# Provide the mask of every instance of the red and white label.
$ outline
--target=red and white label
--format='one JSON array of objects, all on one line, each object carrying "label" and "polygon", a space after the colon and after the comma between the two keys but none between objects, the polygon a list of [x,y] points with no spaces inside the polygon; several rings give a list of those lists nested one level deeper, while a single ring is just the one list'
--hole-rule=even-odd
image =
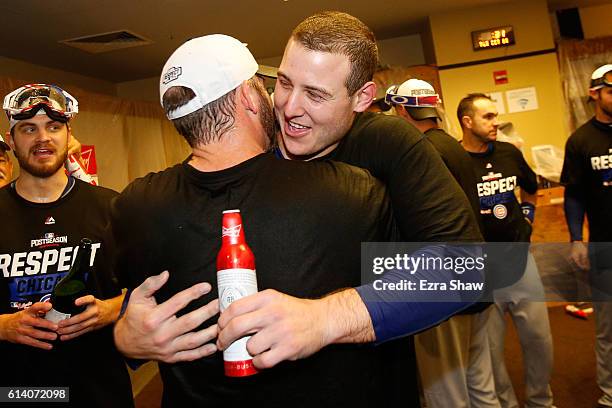
[{"label": "red and white label", "polygon": [[507,70],[501,70],[499,71],[494,71],[493,74],[495,85],[507,84],[509,82]]},{"label": "red and white label", "polygon": [[235,238],[239,237],[242,224],[239,224],[232,227],[222,227],[222,237],[229,236],[227,237]]},{"label": "red and white label", "polygon": [[[222,313],[233,302],[243,297],[257,293],[257,283],[255,270],[249,269],[236,268],[234,269],[227,269],[218,271],[217,275],[218,281],[218,289],[220,309]],[[226,376],[239,377],[252,375],[257,373],[257,369],[253,366],[252,357],[247,351],[246,344],[251,336],[246,336],[237,340],[228,347],[223,353],[225,372]]]}]

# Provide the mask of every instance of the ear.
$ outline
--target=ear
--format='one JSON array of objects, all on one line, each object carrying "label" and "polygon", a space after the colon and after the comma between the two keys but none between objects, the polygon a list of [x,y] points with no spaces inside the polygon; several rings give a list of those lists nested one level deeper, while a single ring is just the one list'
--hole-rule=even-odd
[{"label": "ear", "polygon": [[600,95],[599,93],[600,89],[596,89],[594,90],[589,90],[589,94],[592,99],[594,100],[598,100]]},{"label": "ear", "polygon": [[472,128],[472,118],[468,116],[463,116],[461,119],[461,124],[463,128],[470,129]]},{"label": "ear", "polygon": [[356,98],[354,103],[353,112],[362,112],[366,110],[370,106],[376,95],[377,87],[375,83],[371,81],[364,84],[354,95]]},{"label": "ear", "polygon": [[255,90],[246,82],[248,81],[243,81],[237,91],[239,100],[246,110],[254,114],[258,114],[259,107],[257,103],[256,104],[256,99],[254,94]]},{"label": "ear", "polygon": [[403,117],[407,117],[408,115],[408,113],[403,105],[398,105],[400,104],[395,105],[395,104],[393,105],[398,116]]}]

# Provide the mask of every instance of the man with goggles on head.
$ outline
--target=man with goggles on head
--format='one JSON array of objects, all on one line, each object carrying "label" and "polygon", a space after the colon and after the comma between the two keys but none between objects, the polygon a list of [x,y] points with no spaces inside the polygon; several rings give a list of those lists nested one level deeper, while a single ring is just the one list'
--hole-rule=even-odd
[{"label": "man with goggles on head", "polygon": [[[565,149],[565,158],[560,181],[565,185],[565,198],[564,203],[566,218],[572,244],[571,259],[581,269],[588,270],[596,319],[597,379],[602,395],[598,402],[600,407],[612,407],[612,249],[609,244],[612,240],[612,161],[612,64],[607,64],[598,68],[592,73],[589,92],[590,100],[594,105],[595,115],[572,134],[567,141]],[[583,243],[583,223],[585,213],[589,222],[589,249]]]},{"label": "man with goggles on head", "polygon": [[[52,85],[40,84],[33,84],[24,86],[12,92],[5,97],[3,107],[8,117],[11,131],[17,122],[24,119],[28,119],[39,114],[45,114],[49,117],[61,123],[65,123],[78,112],[78,101],[60,88]],[[10,167],[9,171],[0,173],[0,188],[10,182],[12,178],[12,165],[7,152],[11,150],[8,144],[4,143],[4,139],[0,139],[2,141],[0,148],[3,148],[5,155]],[[77,159],[80,158],[81,148],[80,142],[73,136],[69,137],[68,151],[68,155],[74,155]]]},{"label": "man with goggles on head", "polygon": [[[68,154],[68,142],[72,138],[68,121],[78,113],[78,104],[75,98],[57,86],[41,84],[23,86],[5,97],[3,107],[10,122],[10,132],[6,132],[7,142],[20,165],[19,178],[0,190],[0,212],[3,216],[3,234],[0,235],[0,353],[3,357],[3,368],[0,372],[0,386],[54,386],[69,387],[70,403],[75,406],[133,406],[130,381],[122,359],[112,342],[112,324],[117,318],[123,297],[113,282],[105,237],[105,228],[109,218],[110,201],[117,193],[108,189],[92,186],[67,175],[63,166]],[[83,307],[84,311],[58,323],[44,319],[52,306],[48,301],[55,285],[68,271],[77,251],[79,242],[84,236],[92,240],[92,272],[88,279],[89,294],[76,300],[75,305]]]}]

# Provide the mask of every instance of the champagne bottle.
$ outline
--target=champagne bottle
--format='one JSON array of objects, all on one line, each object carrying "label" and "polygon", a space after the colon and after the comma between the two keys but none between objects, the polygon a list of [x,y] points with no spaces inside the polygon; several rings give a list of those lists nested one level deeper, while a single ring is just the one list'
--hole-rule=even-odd
[{"label": "champagne bottle", "polygon": [[67,275],[60,280],[56,285],[53,290],[50,300],[53,307],[46,315],[45,319],[56,323],[62,320],[67,319],[85,310],[85,306],[75,306],[75,300],[87,294],[87,279],[91,271],[90,262],[92,250],[92,241],[87,238],[82,238],[76,257]]}]

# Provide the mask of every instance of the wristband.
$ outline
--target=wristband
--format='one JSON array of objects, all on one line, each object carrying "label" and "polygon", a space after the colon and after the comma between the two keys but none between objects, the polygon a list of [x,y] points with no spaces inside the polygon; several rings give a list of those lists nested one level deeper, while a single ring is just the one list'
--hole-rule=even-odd
[{"label": "wristband", "polygon": [[523,202],[521,205],[521,209],[525,218],[526,218],[532,223],[534,222],[535,212],[535,205],[529,202]]}]

